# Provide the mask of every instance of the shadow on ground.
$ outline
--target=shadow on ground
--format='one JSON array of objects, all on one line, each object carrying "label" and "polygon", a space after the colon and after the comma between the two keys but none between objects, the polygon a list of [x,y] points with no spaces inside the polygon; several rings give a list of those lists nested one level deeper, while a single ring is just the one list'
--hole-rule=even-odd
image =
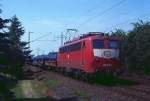
[{"label": "shadow on ground", "polygon": [[20,80],[33,80],[35,78],[32,77],[33,73],[33,72],[29,70],[25,72],[24,71],[23,76]]},{"label": "shadow on ground", "polygon": [[0,74],[0,101],[13,101],[11,100],[15,98],[15,94],[12,90],[16,85],[17,84],[19,80],[31,80],[35,79],[31,76],[33,75],[32,71],[27,71],[23,73],[22,77],[18,79],[18,80],[12,77],[11,75],[9,76],[6,74]]},{"label": "shadow on ground", "polygon": [[9,77],[8,77],[1,75],[0,76],[0,101],[3,100],[4,101],[8,101],[15,97],[14,91],[13,93],[11,90],[9,89],[11,89],[16,85],[17,81],[16,80]]}]

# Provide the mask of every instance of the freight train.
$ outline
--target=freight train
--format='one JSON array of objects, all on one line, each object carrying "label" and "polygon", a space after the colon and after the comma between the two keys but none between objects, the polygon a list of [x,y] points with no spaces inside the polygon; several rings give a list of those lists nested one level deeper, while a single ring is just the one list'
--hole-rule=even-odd
[{"label": "freight train", "polygon": [[41,66],[42,65],[46,65],[50,67],[51,68],[56,68],[57,70],[71,72],[79,73],[83,73],[92,74],[101,71],[116,72],[120,71],[121,67],[121,63],[119,53],[120,55],[120,39],[117,37],[109,37],[104,35],[104,33],[98,32],[89,32],[88,34],[84,34],[84,35],[67,42],[65,42],[63,46],[60,47],[58,53],[52,53],[48,55],[44,55],[35,57],[33,60],[33,64],[37,64]]},{"label": "freight train", "polygon": [[51,52],[47,55],[39,55],[35,57],[33,57],[32,62],[32,64],[40,67],[45,67],[46,66],[48,68],[53,67],[57,67],[57,54],[59,53],[55,52]]}]

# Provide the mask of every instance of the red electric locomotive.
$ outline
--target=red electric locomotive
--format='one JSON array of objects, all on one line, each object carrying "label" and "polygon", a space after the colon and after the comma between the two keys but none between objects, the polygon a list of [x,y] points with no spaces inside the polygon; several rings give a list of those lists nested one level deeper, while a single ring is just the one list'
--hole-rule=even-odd
[{"label": "red electric locomotive", "polygon": [[87,34],[82,36],[81,37],[65,43],[64,46],[60,47],[58,55],[58,67],[60,68],[64,68],[67,70],[76,70],[83,71],[86,73],[94,73],[98,71],[104,71],[102,70],[110,71],[114,71],[119,70],[121,66],[121,62],[119,58],[120,39],[116,37],[110,37],[104,36],[104,34],[100,32],[91,32]]}]

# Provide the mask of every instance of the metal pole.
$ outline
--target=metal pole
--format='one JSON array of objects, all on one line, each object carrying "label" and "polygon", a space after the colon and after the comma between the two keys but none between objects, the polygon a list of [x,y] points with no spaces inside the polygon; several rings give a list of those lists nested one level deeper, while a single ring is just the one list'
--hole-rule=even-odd
[{"label": "metal pole", "polygon": [[30,31],[28,34],[28,46],[30,50]]},{"label": "metal pole", "polygon": [[[71,38],[71,34],[73,33],[70,32],[74,32],[74,34],[75,34],[79,31],[76,29],[67,29],[67,33],[69,37],[69,42]],[[75,36],[76,35],[74,35],[74,36]]]},{"label": "metal pole", "polygon": [[28,35],[28,46],[30,50],[30,34],[34,32],[29,32]]},{"label": "metal pole", "polygon": [[63,37],[63,31],[61,34],[61,46],[63,46],[63,39],[64,35]]},{"label": "metal pole", "polygon": [[37,48],[37,57],[39,54],[40,48]]}]

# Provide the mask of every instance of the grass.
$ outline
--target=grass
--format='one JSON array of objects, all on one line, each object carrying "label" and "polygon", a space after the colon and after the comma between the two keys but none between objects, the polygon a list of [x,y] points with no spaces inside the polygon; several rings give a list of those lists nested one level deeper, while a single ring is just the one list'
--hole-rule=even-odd
[{"label": "grass", "polygon": [[90,95],[90,94],[84,91],[76,91],[75,94],[79,97],[81,101],[92,101],[89,99]]},{"label": "grass", "polygon": [[16,85],[17,81],[10,75],[4,73],[0,73],[0,100],[7,101],[11,101],[14,97],[14,93],[9,89],[11,89]]},{"label": "grass", "polygon": [[150,74],[150,68],[148,67],[144,69],[145,74],[149,76]]},{"label": "grass", "polygon": [[[11,90],[14,92],[15,92],[15,96],[17,99],[20,98],[30,98],[28,97],[37,98],[44,97],[44,92],[46,89],[45,90],[45,85],[41,84],[40,85],[37,81],[33,80],[21,80],[23,81],[19,81],[15,88]],[[29,93],[33,94],[31,95],[33,96],[29,96]]]},{"label": "grass", "polygon": [[54,89],[62,85],[62,81],[54,79],[48,78],[44,80],[44,82],[46,85],[47,86]]},{"label": "grass", "polygon": [[61,86],[62,82],[58,80],[47,78],[49,79],[42,80],[44,81],[29,80],[23,80],[19,81],[15,88],[14,88],[11,90],[15,93],[15,97],[16,99],[29,98],[40,98],[52,95],[52,91],[49,91],[49,87],[54,88],[54,89],[58,87],[59,86]]},{"label": "grass", "polygon": [[45,85],[44,84],[39,82],[40,81],[30,80],[30,83],[34,93],[35,93],[35,97],[38,98],[46,96],[44,94],[45,90],[46,92]]},{"label": "grass", "polygon": [[9,64],[9,62],[6,58],[2,57],[0,57],[0,64],[7,65]]},{"label": "grass", "polygon": [[18,98],[23,98],[24,96],[24,95],[21,87],[18,83],[15,88],[11,90],[14,92],[15,92],[15,97]]},{"label": "grass", "polygon": [[[139,82],[132,80],[122,79],[124,78],[119,78],[118,76],[114,76],[111,74],[102,73],[98,73],[96,74],[90,75],[86,81],[90,84],[102,85],[107,86],[118,86],[118,85],[122,86],[120,85],[125,86],[130,86],[139,84]],[[78,80],[82,80],[81,77],[77,78],[73,77],[75,75],[71,74],[69,76]]]},{"label": "grass", "polygon": [[82,98],[86,98],[90,95],[88,93],[84,91],[79,91],[81,92],[77,92],[77,95]]},{"label": "grass", "polygon": [[128,86],[135,85],[139,84],[139,82],[131,80],[122,79],[116,76],[115,76],[108,74],[98,74],[94,76],[90,78],[89,77],[88,83],[93,84],[98,84],[108,86],[112,86],[123,85]]}]

